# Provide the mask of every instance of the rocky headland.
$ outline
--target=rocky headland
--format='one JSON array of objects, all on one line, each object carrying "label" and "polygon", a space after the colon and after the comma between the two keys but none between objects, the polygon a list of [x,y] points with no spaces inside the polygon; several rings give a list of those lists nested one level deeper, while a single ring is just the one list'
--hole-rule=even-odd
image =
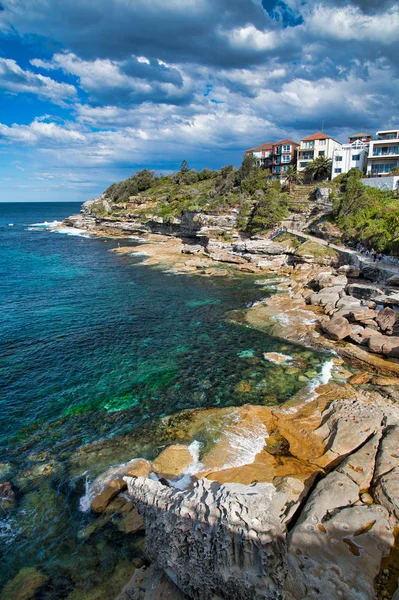
[{"label": "rocky headland", "polygon": [[[394,270],[367,262],[350,249],[301,233],[279,230],[272,236],[243,236],[237,225],[237,210],[221,215],[185,210],[179,219],[144,218],[136,211],[148,205],[148,198],[134,197],[116,208],[105,196],[84,204],[81,213],[71,217],[62,225],[82,229],[94,236],[110,236],[120,240],[116,252],[142,255],[144,264],[153,264],[177,273],[230,276],[245,273],[258,274],[257,284],[267,289],[267,298],[244,310],[233,311],[228,318],[301,345],[325,351],[330,358],[329,372],[317,379],[289,357],[274,352],[265,357],[310,382],[307,388],[282,405],[186,411],[177,422],[166,417],[163,426],[172,430],[167,446],[152,463],[134,456],[129,463],[101,474],[91,487],[90,501],[100,526],[117,514],[124,532],[145,530],[147,563],[138,569],[117,600],[164,598],[252,598],[319,599],[344,598],[350,600],[394,598],[398,578],[397,541],[399,511],[399,328],[397,316],[399,278]],[[237,432],[253,449],[237,462]],[[195,445],[213,430],[212,442]],[[123,239],[134,237],[138,245],[123,245]]]}]

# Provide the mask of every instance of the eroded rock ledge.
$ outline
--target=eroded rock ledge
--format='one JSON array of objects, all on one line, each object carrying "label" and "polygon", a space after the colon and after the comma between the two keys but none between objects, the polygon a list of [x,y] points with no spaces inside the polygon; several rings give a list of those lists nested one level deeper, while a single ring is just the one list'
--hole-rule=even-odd
[{"label": "eroded rock ledge", "polygon": [[[295,476],[264,478],[247,485],[226,481],[226,472],[216,471],[199,478],[189,490],[180,491],[146,477],[125,477],[131,501],[143,518],[146,534],[147,553],[154,566],[175,584],[186,597],[201,600],[222,598],[232,600],[273,599],[296,600],[344,598],[348,600],[370,600],[377,597],[374,590],[374,580],[380,570],[382,558],[388,556],[394,543],[394,532],[399,516],[398,476],[399,468],[399,410],[392,405],[375,406],[359,397],[332,401],[320,411],[315,401],[307,419],[298,411],[302,429],[315,420],[318,428],[310,427],[315,442],[319,439],[319,448],[312,457],[311,451],[304,453],[316,467],[324,467],[317,480]],[[125,588],[119,599],[148,599],[157,597],[136,585]],[[292,432],[290,444],[294,450],[295,442]]]}]

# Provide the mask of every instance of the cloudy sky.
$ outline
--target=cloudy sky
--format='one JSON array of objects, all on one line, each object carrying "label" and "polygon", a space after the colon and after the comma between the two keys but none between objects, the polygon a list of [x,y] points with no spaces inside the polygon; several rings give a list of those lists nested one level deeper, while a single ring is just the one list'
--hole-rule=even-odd
[{"label": "cloudy sky", "polygon": [[196,169],[232,163],[239,165],[245,148],[286,137],[297,140],[324,127],[324,131],[342,141],[358,130],[374,131],[399,124],[399,6],[395,0],[199,0],[0,0],[0,201],[84,200],[95,196],[112,182],[123,179],[139,168],[149,167],[163,174],[177,169],[184,158]]}]

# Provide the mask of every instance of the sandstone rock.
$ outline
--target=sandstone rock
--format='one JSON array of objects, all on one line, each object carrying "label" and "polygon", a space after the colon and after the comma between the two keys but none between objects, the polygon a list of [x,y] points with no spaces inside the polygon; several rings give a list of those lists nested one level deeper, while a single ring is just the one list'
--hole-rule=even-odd
[{"label": "sandstone rock", "polygon": [[397,467],[386,473],[379,478],[374,490],[374,496],[377,502],[384,506],[389,511],[390,515],[394,515],[396,522],[399,520],[399,467]]},{"label": "sandstone rock", "polygon": [[49,578],[35,568],[27,567],[20,570],[18,574],[10,581],[4,587],[0,595],[0,600],[33,600],[41,587],[45,585]]},{"label": "sandstone rock", "polygon": [[379,408],[357,400],[351,403],[340,400],[332,403],[323,413],[323,424],[314,432],[321,437],[327,445],[325,453],[321,460],[315,458],[314,462],[323,466],[331,466],[338,463],[340,458],[348,455],[363,444],[366,440],[380,430],[384,415],[383,411]]},{"label": "sandstone rock", "polygon": [[[328,600],[343,598],[347,600],[363,600],[375,598],[374,589],[374,579],[379,571],[381,559],[388,554],[393,541],[388,514],[383,507],[374,505],[346,506],[341,503],[353,501],[356,494],[340,494],[339,499],[335,497],[336,489],[325,490],[331,494],[331,502],[326,498],[324,504],[324,511],[315,510],[308,519],[296,525],[289,538],[289,555],[293,569],[291,576],[287,581],[287,591],[295,590],[297,578],[304,578],[305,591],[300,595],[292,594],[291,598],[311,600],[319,599]],[[324,518],[320,521],[320,515],[324,512]]]},{"label": "sandstone rock", "polygon": [[183,246],[182,251],[183,254],[195,254],[202,253],[204,249],[205,248],[201,245],[197,244],[188,244]]},{"label": "sandstone rock", "polygon": [[334,317],[329,321],[322,324],[322,329],[331,339],[336,340],[341,340],[349,336],[352,330],[351,326],[348,321],[345,317]]},{"label": "sandstone rock", "polygon": [[379,296],[383,294],[381,288],[373,285],[369,285],[357,283],[352,283],[347,286],[347,293],[357,298],[362,299],[368,300]]},{"label": "sandstone rock", "polygon": [[368,339],[368,347],[371,352],[382,354],[386,355],[386,356],[398,358],[399,356],[399,337],[381,335],[383,334],[376,332]]},{"label": "sandstone rock", "polygon": [[338,286],[344,289],[347,284],[347,277],[343,274],[339,275],[335,275],[331,272],[323,272],[315,277],[314,283],[321,289],[327,287],[336,287]]},{"label": "sandstone rock", "polygon": [[321,291],[313,293],[306,297],[307,301],[309,297],[310,304],[318,306],[324,306],[328,305],[334,308],[337,304],[341,296],[342,290],[342,286],[336,286],[332,287],[324,287]]},{"label": "sandstone rock", "polygon": [[291,357],[285,355],[277,352],[268,352],[263,354],[264,359],[271,362],[283,364],[291,361]]},{"label": "sandstone rock", "polygon": [[133,509],[121,520],[117,524],[119,530],[127,534],[132,534],[144,529],[144,523],[142,518],[137,511],[138,510]]},{"label": "sandstone rock", "polygon": [[245,253],[267,255],[274,255],[285,254],[286,252],[285,248],[279,244],[267,239],[262,240],[251,240],[241,241],[233,244],[233,248],[234,252]]},{"label": "sandstone rock", "polygon": [[161,475],[168,479],[176,478],[182,475],[193,462],[193,458],[187,446],[181,445],[172,445],[168,447],[157,457],[153,463],[153,471],[159,475]]},{"label": "sandstone rock", "polygon": [[376,320],[381,330],[384,331],[391,332],[393,327],[397,320],[397,312],[392,309],[387,307],[378,312]]},{"label": "sandstone rock", "polygon": [[363,493],[361,493],[360,497],[361,501],[365,504],[370,505],[374,503],[374,501],[372,497],[369,493],[365,492]]},{"label": "sandstone rock", "polygon": [[369,320],[373,320],[377,315],[378,311],[370,309],[366,307],[364,307],[357,310],[351,311],[349,314],[349,319],[355,321],[364,322]]},{"label": "sandstone rock", "polygon": [[372,379],[372,376],[367,373],[363,372],[358,372],[350,378],[348,382],[352,385],[359,385],[367,383]]},{"label": "sandstone rock", "polygon": [[129,494],[144,520],[146,531],[146,550],[149,557],[175,581],[179,588],[191,598],[206,600],[220,596],[232,600],[243,598],[254,598],[273,600],[281,594],[286,571],[285,557],[286,551],[282,527],[278,514],[282,508],[284,494],[277,492],[272,484],[257,484],[250,486],[235,484],[222,485],[201,478],[188,493],[163,487],[157,482],[147,479],[127,479]]},{"label": "sandstone rock", "polygon": [[127,486],[125,481],[122,479],[116,479],[109,482],[103,491],[94,498],[91,503],[91,510],[96,513],[100,513],[104,511],[108,505],[121,491],[125,490]]},{"label": "sandstone rock", "polygon": [[375,435],[358,450],[349,456],[341,463],[337,469],[338,473],[344,473],[357,484],[361,493],[369,489],[373,476],[377,451],[379,447],[379,443],[382,434],[379,430]]},{"label": "sandstone rock", "polygon": [[286,255],[280,255],[282,256],[277,256],[272,258],[259,260],[256,264],[257,267],[261,269],[271,269],[269,270],[277,269],[284,265],[286,263],[287,259]]},{"label": "sandstone rock", "polygon": [[376,385],[382,386],[384,387],[394,385],[399,385],[399,378],[389,377],[374,377],[372,383]]}]

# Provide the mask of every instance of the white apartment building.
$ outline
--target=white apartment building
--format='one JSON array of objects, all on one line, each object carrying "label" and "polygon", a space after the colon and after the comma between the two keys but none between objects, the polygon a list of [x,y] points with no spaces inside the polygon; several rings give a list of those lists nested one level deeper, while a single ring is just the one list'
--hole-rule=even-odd
[{"label": "white apartment building", "polygon": [[379,131],[377,133],[377,139],[370,141],[368,160],[367,171],[367,176],[379,176],[388,174],[394,169],[399,167],[399,128]]},{"label": "white apartment building", "polygon": [[301,140],[300,145],[297,149],[297,171],[303,171],[310,162],[321,156],[332,159],[333,157],[334,151],[342,148],[342,144],[322,132],[318,132]]},{"label": "white apartment building", "polygon": [[356,168],[366,174],[368,151],[369,153],[369,142],[355,141],[352,143],[345,144],[339,149],[334,150],[332,161],[332,168],[331,179],[333,179],[342,173],[347,173],[351,168]]}]

